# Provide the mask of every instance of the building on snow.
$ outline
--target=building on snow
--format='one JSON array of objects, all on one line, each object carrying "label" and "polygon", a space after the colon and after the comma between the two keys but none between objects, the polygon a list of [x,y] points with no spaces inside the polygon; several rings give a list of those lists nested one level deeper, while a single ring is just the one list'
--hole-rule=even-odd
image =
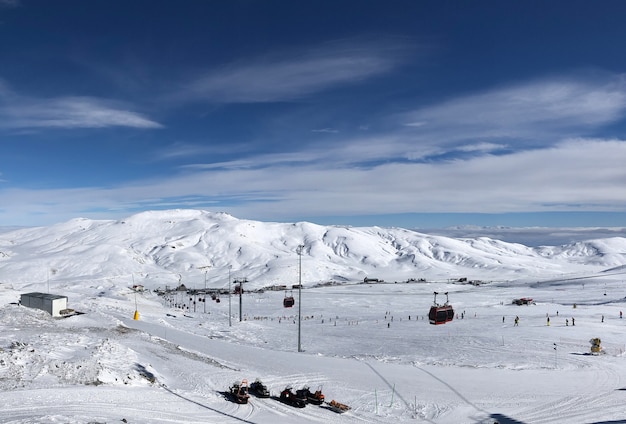
[{"label": "building on snow", "polygon": [[59,317],[63,316],[62,310],[63,311],[67,310],[67,302],[68,298],[64,296],[46,293],[36,292],[21,294],[20,299],[20,304],[29,307],[43,310],[49,313],[54,317]]}]

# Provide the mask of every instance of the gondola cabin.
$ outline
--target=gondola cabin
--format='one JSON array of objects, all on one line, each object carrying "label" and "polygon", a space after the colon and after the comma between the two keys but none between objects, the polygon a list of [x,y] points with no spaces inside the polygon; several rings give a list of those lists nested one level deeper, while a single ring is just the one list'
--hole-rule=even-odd
[{"label": "gondola cabin", "polygon": [[434,325],[443,324],[453,320],[454,312],[452,306],[448,305],[446,306],[432,306],[429,312],[429,322]]},{"label": "gondola cabin", "polygon": [[286,293],[283,302],[283,306],[286,308],[290,308],[294,306],[295,302],[293,295],[286,296],[288,295]]},{"label": "gondola cabin", "polygon": [[437,292],[433,292],[435,297],[433,306],[431,306],[429,313],[429,323],[435,325],[444,324],[453,320],[454,316],[454,311],[452,306],[448,302],[448,292],[445,293],[446,297],[446,303],[442,305],[437,304],[436,300]]}]

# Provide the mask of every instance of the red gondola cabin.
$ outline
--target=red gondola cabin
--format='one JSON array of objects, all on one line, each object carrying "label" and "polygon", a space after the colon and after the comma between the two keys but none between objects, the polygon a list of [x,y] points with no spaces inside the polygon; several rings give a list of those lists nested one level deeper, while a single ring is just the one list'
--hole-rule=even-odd
[{"label": "red gondola cabin", "polygon": [[286,293],[283,302],[283,306],[286,308],[290,308],[294,306],[295,302],[293,295],[287,296],[287,294]]},{"label": "red gondola cabin", "polygon": [[429,323],[435,325],[444,324],[453,320],[454,316],[454,311],[452,307],[448,302],[448,292],[445,293],[446,297],[446,303],[442,305],[437,304],[436,301],[437,292],[434,292],[434,303],[429,312]]}]

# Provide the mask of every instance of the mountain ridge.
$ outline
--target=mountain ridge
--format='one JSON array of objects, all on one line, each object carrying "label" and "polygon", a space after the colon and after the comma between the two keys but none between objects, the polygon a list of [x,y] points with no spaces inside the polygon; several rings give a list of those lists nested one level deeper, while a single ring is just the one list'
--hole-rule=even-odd
[{"label": "mountain ridge", "polygon": [[[251,288],[279,284],[294,284],[301,278],[304,286],[332,280],[356,282],[371,277],[392,281],[405,281],[409,279],[452,280],[462,277],[481,280],[497,280],[503,270],[527,278],[576,273],[597,273],[610,268],[617,269],[626,265],[626,238],[618,237],[591,240],[558,246],[529,247],[486,237],[458,238],[426,234],[403,228],[324,226],[307,222],[287,223],[263,222],[236,218],[226,213],[186,209],[141,212],[121,220],[95,220],[79,218],[47,227],[19,229],[0,234],[0,283],[2,274],[23,275],[22,281],[12,284],[35,285],[51,279],[62,280],[68,284],[94,280],[123,280],[126,285],[132,280],[150,287],[186,282],[197,288],[203,285],[226,286],[229,275],[233,279],[248,279]],[[303,246],[301,258],[297,253],[299,245]]]}]

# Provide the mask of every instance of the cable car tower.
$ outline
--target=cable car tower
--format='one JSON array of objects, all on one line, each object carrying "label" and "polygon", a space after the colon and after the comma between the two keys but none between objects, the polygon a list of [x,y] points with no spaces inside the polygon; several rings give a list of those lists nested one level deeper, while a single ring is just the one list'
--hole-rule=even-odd
[{"label": "cable car tower", "polygon": [[434,291],[434,302],[430,309],[429,314],[429,323],[435,325],[444,324],[453,320],[454,316],[454,311],[451,305],[449,305],[448,292],[443,293],[446,295],[446,301],[443,305],[437,304],[436,298],[439,293]]}]

